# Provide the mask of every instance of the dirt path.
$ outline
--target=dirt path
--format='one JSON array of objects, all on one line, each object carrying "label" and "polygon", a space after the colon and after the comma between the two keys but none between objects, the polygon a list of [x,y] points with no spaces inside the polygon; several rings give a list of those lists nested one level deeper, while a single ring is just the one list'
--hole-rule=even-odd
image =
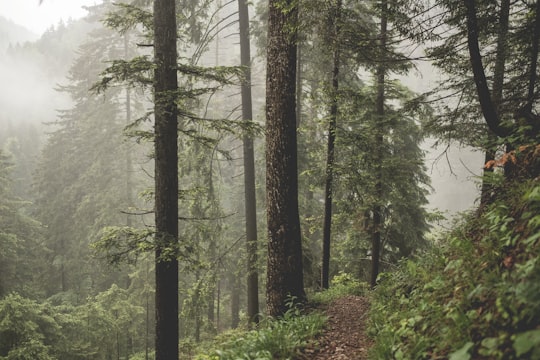
[{"label": "dirt path", "polygon": [[337,360],[353,359],[358,360],[367,359],[368,350],[371,345],[371,340],[365,333],[367,313],[369,306],[367,298],[356,296],[348,296],[337,300],[328,305],[324,310],[328,318],[326,329],[319,340],[319,344],[318,349],[309,348],[304,350],[303,354],[299,359],[306,359],[322,360],[326,359]]}]

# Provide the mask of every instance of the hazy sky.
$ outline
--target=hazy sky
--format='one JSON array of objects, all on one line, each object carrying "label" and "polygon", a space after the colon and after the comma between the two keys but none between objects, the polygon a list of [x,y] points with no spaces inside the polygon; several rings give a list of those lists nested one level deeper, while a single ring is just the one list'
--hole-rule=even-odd
[{"label": "hazy sky", "polygon": [[0,0],[0,16],[10,19],[14,22],[27,28],[36,34],[40,35],[48,28],[52,25],[56,25],[60,19],[68,20],[70,17],[74,19],[84,16],[87,12],[81,7],[87,5],[93,5],[103,2],[100,0],[43,0],[41,5],[39,5],[39,0]]}]

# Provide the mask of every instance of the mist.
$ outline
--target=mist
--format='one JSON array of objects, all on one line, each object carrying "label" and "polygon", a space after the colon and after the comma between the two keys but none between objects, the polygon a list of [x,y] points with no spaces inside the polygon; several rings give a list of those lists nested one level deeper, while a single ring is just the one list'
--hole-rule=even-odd
[{"label": "mist", "polygon": [[[156,291],[170,290],[173,286],[156,286],[156,270],[170,261],[175,297],[168,308],[176,308],[179,337],[186,348],[253,321],[266,305],[263,288],[256,285],[268,268],[268,211],[273,196],[267,196],[268,145],[265,118],[269,115],[265,90],[273,77],[266,74],[266,7],[258,1],[251,5],[251,53],[240,67],[241,49],[237,2],[187,2],[177,10],[176,67],[171,66],[179,85],[156,95],[157,71],[162,63],[154,60],[154,33],[148,29],[151,9],[147,2],[134,2],[143,9],[117,6],[107,1],[87,7],[88,16],[55,24],[39,36],[0,17],[0,182],[6,211],[6,237],[0,232],[0,300],[29,309],[47,305],[57,317],[34,334],[60,334],[51,347],[59,359],[96,354],[96,358],[150,359],[153,351],[154,323],[167,316],[155,315],[160,296]],[[324,45],[328,39],[313,32],[298,53],[296,92],[295,126],[291,127],[297,138],[294,149],[280,154],[283,162],[299,154],[292,183],[298,187],[299,237],[305,287],[312,293],[321,290],[321,265],[324,210],[333,210],[333,258],[328,268],[331,276],[350,276],[367,283],[372,256],[371,235],[377,215],[385,214],[381,271],[391,271],[402,258],[412,257],[418,251],[439,245],[433,239],[449,226],[451,218],[477,206],[484,153],[453,141],[423,135],[421,109],[407,107],[409,89],[418,94],[431,90],[442,78],[429,64],[421,63],[406,77],[394,75],[386,80],[393,98],[384,103],[389,115],[376,113],[372,106],[378,84],[371,67],[352,57],[344,58],[340,111],[334,108],[338,126],[334,131],[327,127],[332,92],[330,78],[332,57]],[[168,221],[175,229],[161,238],[158,201],[177,200]],[[335,170],[335,202],[326,208],[327,190],[324,184],[330,170]],[[326,141],[336,131],[336,164],[327,164]],[[319,30],[331,25],[316,11],[311,11]],[[447,220],[429,223],[431,212],[441,212]],[[12,351],[0,340],[0,357]],[[174,150],[174,162],[163,155],[162,149]],[[167,174],[177,182],[173,185],[161,181]],[[173,146],[156,146],[165,137]],[[245,177],[252,172],[250,195]],[[382,114],[391,119],[381,128]],[[159,194],[157,183],[170,192]],[[252,281],[245,285],[246,268]],[[251,152],[253,169],[246,164]],[[170,108],[156,109],[167,101]],[[254,206],[246,211],[250,196]],[[163,113],[175,118],[162,120]],[[33,314],[39,319],[45,312]]]}]

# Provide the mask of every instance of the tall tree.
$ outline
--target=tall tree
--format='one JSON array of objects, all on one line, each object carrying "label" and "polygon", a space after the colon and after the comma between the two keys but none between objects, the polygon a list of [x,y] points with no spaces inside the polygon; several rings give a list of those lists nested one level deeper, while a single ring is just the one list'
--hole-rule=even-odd
[{"label": "tall tree", "polygon": [[[535,66],[537,55],[538,34],[535,20],[538,14],[536,1],[514,2],[503,0],[495,2],[479,0],[450,0],[436,1],[426,0],[413,7],[406,1],[396,1],[397,6],[409,21],[402,21],[400,27],[410,37],[419,40],[435,40],[427,43],[427,55],[433,60],[433,64],[445,73],[443,80],[430,94],[432,103],[440,109],[439,113],[428,125],[440,141],[454,141],[485,150],[490,154],[500,150],[503,143],[518,145],[535,142],[538,135],[540,122],[534,108],[527,105],[538,101],[538,91],[530,91],[538,88],[537,82],[538,70]],[[488,154],[488,160],[493,157]]]},{"label": "tall tree", "polygon": [[[105,62],[124,53],[127,44],[116,32],[97,26],[96,22],[111,8],[110,2],[90,7],[87,21],[93,23],[95,28],[79,49],[80,56],[75,60],[70,68],[66,85],[60,87],[61,91],[69,95],[74,104],[70,109],[60,111],[55,121],[49,124],[48,138],[41,155],[40,164],[35,174],[35,212],[39,220],[46,225],[45,234],[48,246],[52,251],[48,256],[50,263],[46,282],[49,296],[61,291],[69,291],[80,301],[98,291],[102,291],[110,287],[111,283],[120,281],[119,274],[125,278],[126,274],[97,266],[97,261],[91,255],[89,245],[99,239],[103,227],[126,222],[121,210],[129,206],[125,178],[125,146],[128,142],[122,142],[122,130],[126,125],[123,115],[126,100],[120,88],[112,88],[98,95],[89,92],[90,85],[97,80]],[[134,95],[131,102],[134,109],[139,102]],[[134,151],[131,156],[136,159]]]},{"label": "tall tree", "polygon": [[[478,94],[478,98],[480,103],[484,118],[490,130],[499,137],[504,137],[509,135],[509,131],[501,125],[501,121],[489,90],[479,46],[478,37],[478,29],[475,0],[465,0],[464,3],[466,8],[467,28],[467,38],[472,70]],[[509,24],[506,17],[502,20],[502,24]],[[501,86],[498,80],[498,86]]]},{"label": "tall tree", "polygon": [[266,186],[268,241],[267,286],[266,292],[267,300],[267,310],[270,316],[281,316],[286,310],[286,301],[289,296],[302,302],[305,298],[303,283],[302,248],[298,205],[297,144],[296,127],[296,76],[298,2],[294,0],[269,0],[267,60],[266,96]]},{"label": "tall tree", "polygon": [[329,116],[326,171],[324,216],[323,235],[323,248],[321,278],[321,285],[323,289],[328,289],[329,285],[330,245],[331,241],[332,207],[333,193],[332,189],[334,170],[334,152],[337,122],[338,112],[339,72],[340,68],[340,43],[339,39],[340,33],[340,16],[342,4],[341,0],[336,0],[335,4],[331,7],[332,14],[330,20],[333,25],[332,44],[333,60],[331,102]]},{"label": "tall tree", "polygon": [[0,196],[2,200],[0,206],[0,299],[11,292],[33,297],[42,296],[43,279],[39,278],[44,269],[42,256],[48,252],[44,245],[39,223],[25,215],[23,209],[24,203],[13,195],[12,185],[13,181],[11,173],[13,166],[9,158],[0,148]]},{"label": "tall tree", "polygon": [[375,287],[379,271],[379,266],[381,246],[381,236],[383,221],[383,174],[382,170],[383,162],[384,127],[385,105],[385,76],[387,69],[385,61],[387,49],[387,0],[381,0],[381,11],[379,41],[379,55],[376,73],[377,89],[376,105],[377,123],[375,134],[376,139],[375,152],[377,158],[375,168],[375,202],[373,210],[372,257],[372,266],[370,283],[372,288]]},{"label": "tall tree", "polygon": [[[247,313],[249,321],[257,324],[259,311],[257,255],[257,227],[256,204],[255,174],[254,143],[253,138],[249,133],[245,133],[243,140],[244,176],[245,220],[247,252]],[[251,58],[250,43],[249,20],[249,10],[247,0],[238,0],[239,23],[240,33],[241,66],[244,68],[244,79],[241,89],[242,111],[242,120],[248,124],[253,120],[251,85]]]},{"label": "tall tree", "polygon": [[155,273],[156,281],[155,303],[156,309],[156,329],[155,346],[156,360],[175,360],[179,358],[178,293],[178,261],[176,253],[178,238],[178,145],[177,141],[178,131],[178,111],[175,99],[175,94],[178,88],[177,71],[177,62],[176,7],[175,0],[155,0],[154,5],[153,21],[154,29],[154,117],[155,175],[155,203],[156,247],[155,251],[156,267]]}]

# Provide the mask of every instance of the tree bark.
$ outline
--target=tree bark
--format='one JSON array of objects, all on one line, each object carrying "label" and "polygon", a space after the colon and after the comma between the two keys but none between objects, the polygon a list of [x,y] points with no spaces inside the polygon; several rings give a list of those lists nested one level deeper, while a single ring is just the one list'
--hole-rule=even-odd
[{"label": "tree bark", "polygon": [[177,79],[176,19],[175,0],[155,0],[154,5],[154,55],[156,67],[154,73],[154,107],[155,125],[154,129],[155,163],[155,188],[156,266],[155,272],[156,282],[155,298],[156,302],[156,327],[155,346],[156,360],[177,360],[179,356],[178,341],[179,336],[178,317],[178,262],[176,256],[178,236],[178,178],[177,109],[174,96],[178,86]]},{"label": "tree bark", "polygon": [[266,290],[267,300],[267,311],[270,316],[281,316],[286,310],[286,301],[289,296],[298,301],[304,301],[305,295],[303,284],[302,248],[298,207],[297,143],[296,124],[296,63],[297,51],[296,40],[298,12],[296,0],[270,0],[269,5],[266,93],[266,117],[267,121],[266,132],[266,185],[268,241],[267,286]]},{"label": "tree bark", "polygon": [[334,155],[338,109],[339,74],[340,60],[339,26],[342,0],[337,0],[331,22],[334,26],[333,33],[333,61],[332,82],[331,103],[329,115],[326,173],[324,214],[323,237],[323,249],[321,275],[321,285],[323,289],[329,289],[329,270],[331,242],[332,209],[333,195],[332,189],[333,179]]},{"label": "tree bark", "polygon": [[[254,144],[253,137],[247,132],[243,138],[244,176],[245,216],[246,243],[247,249],[247,308],[248,322],[257,324],[259,322],[258,273],[257,264],[258,260],[257,251],[258,246],[257,241],[257,225],[254,152]],[[250,43],[249,20],[249,13],[247,0],[238,0],[240,37],[241,65],[244,69],[244,81],[241,87],[242,109],[242,119],[247,125],[252,122],[251,66]]]}]

